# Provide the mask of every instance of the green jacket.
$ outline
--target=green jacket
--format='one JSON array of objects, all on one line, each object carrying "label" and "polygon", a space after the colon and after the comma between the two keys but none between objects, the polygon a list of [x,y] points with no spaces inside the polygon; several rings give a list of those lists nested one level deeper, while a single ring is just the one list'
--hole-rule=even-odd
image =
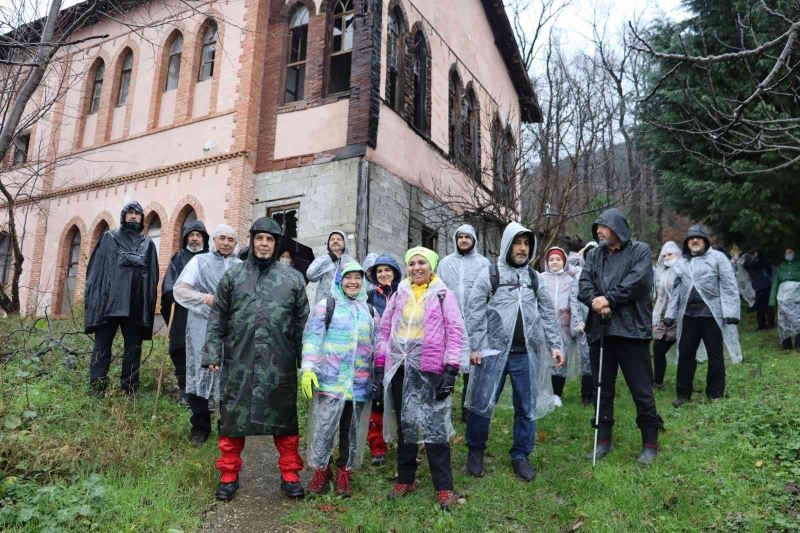
[{"label": "green jacket", "polygon": [[309,306],[302,276],[292,268],[277,262],[260,272],[251,254],[246,261],[229,269],[220,281],[209,317],[207,334],[201,365],[221,365],[220,388],[220,412],[219,435],[234,437],[253,435],[296,435],[298,431],[296,402],[297,390],[297,369],[301,354],[303,330],[309,313]]},{"label": "green jacket", "polygon": [[800,259],[796,259],[790,263],[785,261],[778,266],[776,274],[773,279],[769,302],[770,306],[777,306],[777,295],[779,286],[782,282],[789,281],[796,281],[800,282]]}]

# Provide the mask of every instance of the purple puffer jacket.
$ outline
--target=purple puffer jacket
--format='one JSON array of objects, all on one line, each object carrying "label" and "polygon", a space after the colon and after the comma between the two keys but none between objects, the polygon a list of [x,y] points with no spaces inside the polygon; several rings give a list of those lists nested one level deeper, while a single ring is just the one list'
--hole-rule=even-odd
[{"label": "purple puffer jacket", "polygon": [[[437,277],[429,286],[423,320],[423,334],[422,351],[420,355],[420,371],[443,374],[445,366],[460,367],[462,351],[465,347],[464,342],[464,327],[463,320],[455,294]],[[397,291],[390,299],[382,317],[374,364],[376,369],[392,368],[394,364],[393,344],[392,333],[402,316],[403,310],[412,292],[409,281],[405,279],[401,283]]]}]

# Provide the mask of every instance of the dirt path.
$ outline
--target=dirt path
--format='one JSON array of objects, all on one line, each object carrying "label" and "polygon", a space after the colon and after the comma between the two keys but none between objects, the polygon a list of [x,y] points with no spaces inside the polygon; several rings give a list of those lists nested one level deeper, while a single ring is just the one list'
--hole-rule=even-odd
[{"label": "dirt path", "polygon": [[201,531],[205,533],[225,532],[260,533],[294,531],[299,530],[281,525],[281,517],[301,503],[288,500],[279,490],[280,476],[277,466],[277,452],[274,446],[272,437],[247,437],[243,455],[243,466],[240,476],[240,487],[234,500],[226,503],[218,502],[210,509],[205,518],[205,524]]}]

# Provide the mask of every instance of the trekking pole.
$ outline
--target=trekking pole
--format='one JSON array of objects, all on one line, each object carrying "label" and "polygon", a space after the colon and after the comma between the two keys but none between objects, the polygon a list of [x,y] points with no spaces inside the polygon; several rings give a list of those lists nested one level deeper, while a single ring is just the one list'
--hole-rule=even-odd
[{"label": "trekking pole", "polygon": [[163,352],[168,350],[170,330],[174,318],[175,306],[175,302],[173,301],[170,308],[170,319],[167,324],[166,333],[165,338],[166,336],[165,348],[162,352],[158,377],[157,382],[157,387],[151,419],[156,419],[157,415],[157,409],[161,391],[165,360],[165,356]]},{"label": "trekking pole", "polygon": [[597,387],[595,422],[594,442],[592,460],[592,467],[595,468],[599,432],[600,410],[600,401],[602,386],[602,375],[604,356],[604,341],[605,319],[601,318],[601,329],[600,350],[598,370]]}]

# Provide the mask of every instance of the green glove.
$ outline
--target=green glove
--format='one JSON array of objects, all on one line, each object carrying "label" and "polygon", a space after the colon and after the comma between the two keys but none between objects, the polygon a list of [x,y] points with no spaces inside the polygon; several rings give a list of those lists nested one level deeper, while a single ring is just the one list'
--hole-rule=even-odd
[{"label": "green glove", "polygon": [[318,380],[316,375],[314,371],[309,370],[305,370],[302,374],[301,379],[301,389],[304,396],[307,400],[312,398],[313,393],[313,388],[319,388]]}]

